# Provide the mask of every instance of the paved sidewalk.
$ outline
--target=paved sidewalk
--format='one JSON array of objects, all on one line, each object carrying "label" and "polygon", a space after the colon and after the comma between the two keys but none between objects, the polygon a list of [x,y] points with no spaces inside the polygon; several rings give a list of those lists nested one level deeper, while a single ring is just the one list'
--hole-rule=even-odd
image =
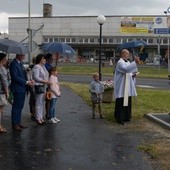
[{"label": "paved sidewalk", "polygon": [[149,160],[149,156],[138,150],[138,146],[142,144],[142,142],[146,136],[143,132],[138,132],[134,130],[129,130],[128,125],[124,126],[110,123],[97,117],[95,120],[91,119],[91,108],[83,101],[81,97],[68,88],[62,86],[62,97],[58,99],[58,116],[61,120],[61,123],[55,124],[47,124],[44,126],[40,126],[30,120],[30,118],[27,101],[26,101],[23,113],[23,124],[27,124],[29,128],[20,133],[11,131],[10,111],[11,106],[6,107],[3,119],[3,121],[7,128],[8,132],[7,134],[0,134],[0,169],[5,170],[28,170],[32,169],[41,170],[101,170],[150,170],[154,169]]}]

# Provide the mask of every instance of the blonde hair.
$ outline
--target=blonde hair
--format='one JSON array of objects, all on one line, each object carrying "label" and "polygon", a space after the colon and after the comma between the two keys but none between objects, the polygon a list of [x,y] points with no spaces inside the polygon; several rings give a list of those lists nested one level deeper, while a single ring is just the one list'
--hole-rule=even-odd
[{"label": "blonde hair", "polygon": [[99,72],[98,74],[97,72],[93,74],[93,78],[98,77],[99,76]]},{"label": "blonde hair", "polygon": [[51,76],[52,72],[58,71],[57,67],[52,67],[49,71],[49,76]]}]

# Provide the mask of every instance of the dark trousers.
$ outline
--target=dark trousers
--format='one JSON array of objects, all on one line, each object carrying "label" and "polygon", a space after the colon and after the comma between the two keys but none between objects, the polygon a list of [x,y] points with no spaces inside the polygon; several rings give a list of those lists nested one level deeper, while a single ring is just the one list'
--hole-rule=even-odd
[{"label": "dark trousers", "polygon": [[132,104],[131,100],[132,100],[130,96],[128,99],[128,106],[123,106],[123,104],[124,98],[117,98],[115,104],[115,109],[114,116],[116,120],[116,121],[121,122],[125,122],[130,121],[131,117],[131,102]]},{"label": "dark trousers", "polygon": [[14,100],[12,106],[12,112],[11,116],[12,122],[12,126],[19,125],[21,124],[21,116],[22,110],[24,106],[25,98],[25,93],[13,93]]},{"label": "dark trousers", "polygon": [[30,112],[32,116],[35,116],[35,95],[34,91],[32,87],[31,86],[29,91],[30,91],[29,105],[30,107]]}]

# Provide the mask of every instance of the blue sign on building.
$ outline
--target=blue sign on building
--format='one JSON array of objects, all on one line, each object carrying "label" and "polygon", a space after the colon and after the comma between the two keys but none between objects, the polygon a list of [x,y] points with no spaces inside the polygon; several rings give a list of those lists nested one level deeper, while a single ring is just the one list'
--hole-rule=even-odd
[{"label": "blue sign on building", "polygon": [[154,28],[154,34],[170,34],[170,29],[164,28]]}]

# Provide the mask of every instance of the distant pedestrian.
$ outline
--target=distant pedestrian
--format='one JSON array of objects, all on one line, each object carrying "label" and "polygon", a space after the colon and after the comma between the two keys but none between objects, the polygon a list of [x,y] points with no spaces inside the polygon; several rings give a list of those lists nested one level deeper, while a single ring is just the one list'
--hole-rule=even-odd
[{"label": "distant pedestrian", "polygon": [[22,64],[23,59],[24,61],[25,55],[23,54],[16,54],[16,56],[10,64],[9,68],[11,77],[11,85],[10,90],[12,91],[13,97],[12,112],[11,117],[12,115],[12,126],[13,130],[18,131],[22,131],[22,129],[27,128],[27,126],[21,125],[21,116],[22,110],[24,106],[25,98],[26,93],[28,89],[28,86],[30,86],[34,85],[34,81],[30,80],[28,80],[26,72]]},{"label": "distant pedestrian", "polygon": [[92,119],[95,119],[95,110],[97,104],[98,106],[99,114],[101,119],[103,119],[102,108],[102,95],[104,91],[104,86],[99,80],[99,75],[98,73],[94,73],[93,76],[93,80],[90,84],[90,89],[92,104]]},{"label": "distant pedestrian", "polygon": [[9,96],[9,92],[8,87],[9,86],[8,81],[7,68],[6,70],[5,66],[7,62],[6,54],[2,53],[0,53],[0,96],[1,94],[0,99],[0,133],[6,133],[7,131],[2,125],[2,114],[4,106],[8,105],[7,104],[7,100]]},{"label": "distant pedestrian", "polygon": [[123,49],[121,52],[121,55],[119,61],[118,61],[115,69],[114,80],[114,95],[116,100],[115,104],[115,108],[114,115],[115,119],[119,124],[123,124],[127,122],[130,122],[131,116],[131,96],[137,96],[134,78],[135,78],[136,74],[138,71],[137,65],[139,62],[139,57],[134,57],[134,61],[130,63],[128,60],[130,55],[128,50],[127,49]]},{"label": "distant pedestrian", "polygon": [[61,96],[60,87],[59,81],[57,75],[58,75],[58,71],[56,67],[52,67],[49,72],[50,74],[49,80],[51,83],[49,86],[49,90],[52,94],[52,99],[48,102],[50,103],[49,108],[49,122],[52,123],[57,123],[61,121],[56,117],[57,113],[56,109],[56,105],[58,97],[60,97]]},{"label": "distant pedestrian", "polygon": [[47,69],[48,73],[52,67],[53,60],[52,55],[53,54],[47,53],[45,56],[46,61],[45,66],[45,68]]}]

